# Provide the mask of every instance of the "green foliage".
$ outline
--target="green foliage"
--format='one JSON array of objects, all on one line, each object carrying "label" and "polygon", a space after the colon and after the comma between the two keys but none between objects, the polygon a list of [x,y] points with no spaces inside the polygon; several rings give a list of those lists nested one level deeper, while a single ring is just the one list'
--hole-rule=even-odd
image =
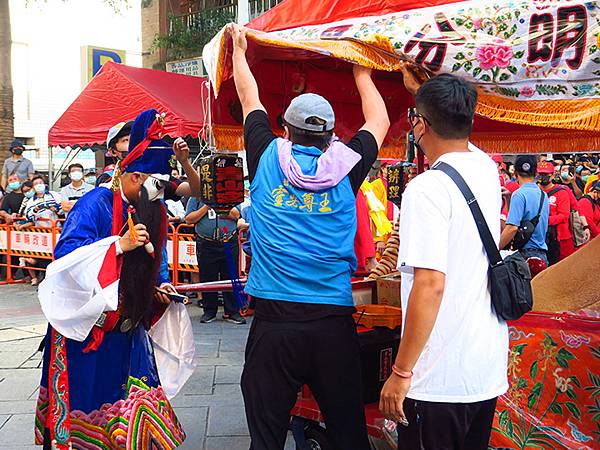
[{"label": "green foliage", "polygon": [[167,49],[169,59],[179,59],[201,55],[203,47],[228,23],[234,21],[233,9],[218,8],[201,11],[192,15],[173,17],[170,18],[170,30],[168,34],[164,36],[156,35],[154,41],[152,48],[154,50],[161,48]]}]

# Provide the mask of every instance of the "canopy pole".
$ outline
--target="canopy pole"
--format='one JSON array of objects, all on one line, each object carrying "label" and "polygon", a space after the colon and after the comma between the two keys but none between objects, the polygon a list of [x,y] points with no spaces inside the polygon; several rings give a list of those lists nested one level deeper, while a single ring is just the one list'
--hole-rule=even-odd
[{"label": "canopy pole", "polygon": [[51,182],[51,189],[55,188],[54,187],[53,170],[53,150],[54,146],[49,146],[48,148],[49,152],[48,159],[48,180],[50,184]]}]

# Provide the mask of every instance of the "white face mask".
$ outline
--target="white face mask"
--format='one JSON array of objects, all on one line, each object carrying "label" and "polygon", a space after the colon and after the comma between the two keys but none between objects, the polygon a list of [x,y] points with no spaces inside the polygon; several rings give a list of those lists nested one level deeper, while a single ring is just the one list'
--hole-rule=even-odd
[{"label": "white face mask", "polygon": [[151,174],[145,181],[143,185],[148,192],[149,200],[153,201],[164,198],[164,187],[170,178],[169,175],[155,174]]},{"label": "white face mask", "polygon": [[83,172],[81,171],[74,171],[70,173],[70,179],[73,181],[79,181],[83,179]]},{"label": "white face mask", "polygon": [[36,184],[34,187],[35,192],[39,194],[40,193],[44,193],[46,189],[46,185],[44,184]]}]

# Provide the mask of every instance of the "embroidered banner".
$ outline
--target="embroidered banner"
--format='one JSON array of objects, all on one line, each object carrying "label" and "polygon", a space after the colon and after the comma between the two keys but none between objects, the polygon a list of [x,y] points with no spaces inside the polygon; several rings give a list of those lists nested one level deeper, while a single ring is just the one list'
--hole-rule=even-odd
[{"label": "embroidered banner", "polygon": [[[600,128],[600,8],[596,1],[544,0],[515,1],[509,0],[482,1],[477,0],[369,17],[351,19],[266,33],[250,29],[248,38],[260,46],[321,54],[382,70],[397,71],[402,61],[410,61],[431,74],[452,73],[473,81],[481,91],[478,113],[489,118],[530,125],[596,131]],[[217,92],[224,78],[230,75],[229,63],[230,53],[225,52],[226,34],[223,29],[205,48],[203,58]],[[253,56],[261,56],[256,50]]]}]

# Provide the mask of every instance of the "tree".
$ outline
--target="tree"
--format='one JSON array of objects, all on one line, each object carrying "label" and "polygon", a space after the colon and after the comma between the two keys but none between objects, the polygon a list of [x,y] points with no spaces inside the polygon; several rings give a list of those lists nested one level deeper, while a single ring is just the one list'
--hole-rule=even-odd
[{"label": "tree", "polygon": [[9,155],[9,147],[14,135],[13,92],[11,74],[11,47],[12,43],[9,4],[9,0],[0,0],[0,165]]}]

